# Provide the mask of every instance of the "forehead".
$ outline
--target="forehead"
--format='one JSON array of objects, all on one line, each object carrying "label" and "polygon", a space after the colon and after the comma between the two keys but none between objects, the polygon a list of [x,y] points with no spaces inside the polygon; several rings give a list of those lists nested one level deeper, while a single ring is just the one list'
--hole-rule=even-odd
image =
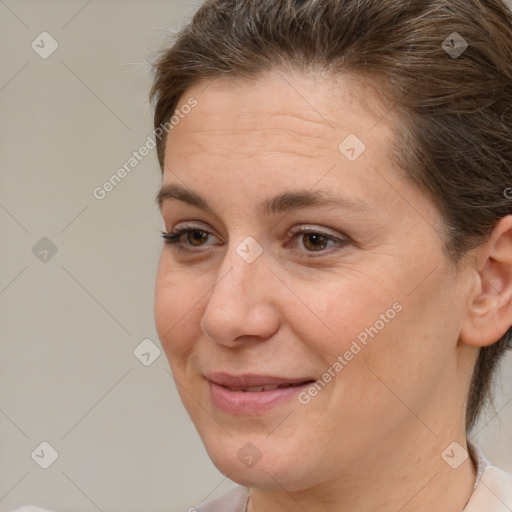
[{"label": "forehead", "polygon": [[[400,173],[389,157],[394,135],[389,106],[375,93],[373,88],[352,77],[335,78],[324,75],[285,74],[275,71],[253,82],[225,77],[199,84],[189,89],[180,99],[177,109],[194,99],[198,104],[187,113],[171,131],[166,142],[163,185],[181,184],[210,199],[217,211],[240,211],[254,201],[263,201],[276,194],[297,190],[322,190],[368,202],[375,209],[395,209],[394,216],[399,212],[400,195],[383,181],[383,175],[400,177]],[[355,161],[350,161],[340,150],[340,145],[354,137],[364,144],[364,149]]]},{"label": "forehead", "polygon": [[320,153],[336,151],[341,141],[350,134],[356,134],[367,142],[376,146],[389,138],[392,133],[390,110],[387,100],[378,94],[373,86],[357,77],[348,75],[335,77],[324,73],[306,74],[297,72],[287,73],[275,70],[267,73],[256,80],[246,80],[230,77],[220,77],[207,82],[202,82],[189,89],[180,99],[177,110],[193,97],[197,102],[197,106],[179,122],[169,135],[166,144],[166,154],[177,150],[181,152],[210,145],[210,152],[218,150],[219,154],[245,152],[254,147],[259,152],[264,146],[267,151],[280,150],[295,153],[301,149],[303,156],[318,157]]}]

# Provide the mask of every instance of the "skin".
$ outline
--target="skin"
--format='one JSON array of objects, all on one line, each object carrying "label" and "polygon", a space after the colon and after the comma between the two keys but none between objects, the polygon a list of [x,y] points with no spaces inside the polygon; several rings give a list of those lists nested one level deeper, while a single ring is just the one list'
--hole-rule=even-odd
[{"label": "skin", "polygon": [[[212,234],[197,247],[183,236],[184,251],[164,244],[156,282],[155,313],[157,330],[185,406],[214,464],[233,480],[250,488],[249,511],[336,511],[460,511],[471,495],[475,474],[470,457],[454,470],[440,456],[453,441],[465,448],[464,403],[479,347],[495,342],[511,325],[512,216],[501,220],[487,242],[467,255],[458,275],[442,251],[440,214],[428,197],[400,176],[388,150],[394,139],[392,112],[378,93],[348,76],[336,81],[326,76],[274,71],[251,83],[225,77],[192,87],[179,102],[195,97],[199,104],[168,134],[163,185],[179,184],[207,199],[213,213],[172,198],[163,201],[160,208],[167,232],[189,223]],[[204,374],[213,371],[320,378],[365,328],[372,326],[397,301],[403,308],[306,406],[293,399],[257,416],[227,414],[214,406]],[[263,214],[256,205],[278,193],[300,190],[326,191],[368,203],[368,211],[354,211],[332,206],[315,206],[272,215]],[[329,242],[324,250],[311,251],[311,236],[289,233],[301,224],[349,240],[343,244]],[[366,143],[366,150],[352,163],[337,148],[350,133]],[[235,250],[248,235],[257,240],[264,252],[249,264]],[[262,457],[252,468],[243,464],[236,453],[249,441]]]}]

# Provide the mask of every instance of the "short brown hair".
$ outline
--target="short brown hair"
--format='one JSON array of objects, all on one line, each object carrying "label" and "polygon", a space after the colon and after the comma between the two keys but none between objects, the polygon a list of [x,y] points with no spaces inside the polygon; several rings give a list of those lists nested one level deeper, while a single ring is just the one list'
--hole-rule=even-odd
[{"label": "short brown hair", "polygon": [[[324,70],[333,74],[353,73],[383,85],[382,92],[400,114],[392,153],[404,176],[420,187],[434,200],[445,220],[444,251],[457,268],[466,252],[485,241],[498,221],[512,212],[512,199],[505,192],[512,184],[512,13],[499,0],[207,0],[169,46],[158,55],[153,65],[155,73],[150,99],[154,104],[154,129],[169,121],[186,90],[202,81],[226,75],[241,78],[257,79],[272,68],[289,67],[300,70]],[[512,342],[512,327],[499,341],[481,349],[473,375],[466,408],[466,427],[468,431],[473,427],[481,410],[491,396],[493,377],[498,363]],[[165,140],[157,142],[158,159],[163,172]]]}]

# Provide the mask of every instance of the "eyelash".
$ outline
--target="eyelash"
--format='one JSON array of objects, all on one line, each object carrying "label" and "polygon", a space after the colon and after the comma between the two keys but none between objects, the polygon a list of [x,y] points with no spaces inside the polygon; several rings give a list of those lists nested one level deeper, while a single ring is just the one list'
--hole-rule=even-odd
[{"label": "eyelash", "polygon": [[[170,232],[162,232],[162,236],[164,240],[165,244],[169,245],[173,248],[180,251],[197,252],[193,249],[189,249],[190,246],[180,242],[180,238],[184,235],[194,232],[202,232],[209,235],[213,234],[203,228],[195,227],[186,227]],[[311,228],[306,226],[299,226],[292,235],[293,239],[306,235],[319,235],[328,242],[336,242],[338,245],[337,249],[341,249],[350,243],[349,238],[341,238],[324,232],[320,230]],[[322,249],[317,251],[310,251],[306,250],[307,253],[314,254],[324,254],[327,252],[332,252],[326,249]],[[300,248],[299,251],[303,252]]]}]

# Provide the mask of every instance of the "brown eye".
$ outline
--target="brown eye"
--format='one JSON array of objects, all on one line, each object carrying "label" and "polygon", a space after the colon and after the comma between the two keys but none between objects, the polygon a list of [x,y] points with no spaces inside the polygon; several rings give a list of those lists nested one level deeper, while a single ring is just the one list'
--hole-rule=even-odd
[{"label": "brown eye", "polygon": [[210,232],[199,228],[194,228],[192,227],[188,228],[174,230],[170,233],[162,232],[163,238],[166,244],[177,250],[194,250],[194,248],[199,248],[204,246],[215,245],[215,240],[219,241],[219,239]]},{"label": "brown eye", "polygon": [[325,236],[318,233],[308,233],[303,235],[303,244],[305,248],[311,251],[319,251],[325,249],[329,240]]},{"label": "brown eye", "polygon": [[205,231],[199,230],[190,230],[186,233],[187,235],[187,240],[191,246],[199,246],[203,245],[203,242],[207,241],[209,233]]},{"label": "brown eye", "polygon": [[294,248],[296,252],[302,252],[302,255],[306,257],[320,256],[330,254],[337,250],[345,249],[350,243],[350,238],[344,235],[338,236],[323,231],[312,225],[304,225],[296,227],[290,231],[288,235],[291,239],[285,246]]}]

